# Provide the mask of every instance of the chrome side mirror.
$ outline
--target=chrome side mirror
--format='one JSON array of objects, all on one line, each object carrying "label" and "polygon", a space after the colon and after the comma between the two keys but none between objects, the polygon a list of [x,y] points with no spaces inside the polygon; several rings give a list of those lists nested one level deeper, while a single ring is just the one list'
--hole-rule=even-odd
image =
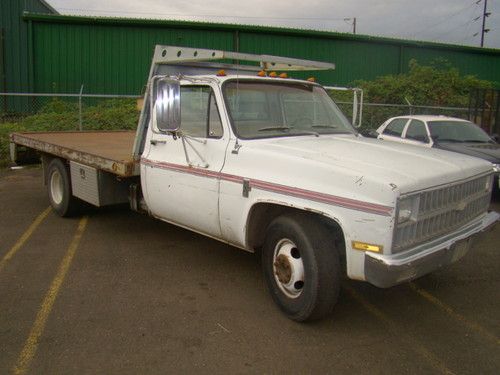
[{"label": "chrome side mirror", "polygon": [[163,77],[154,77],[151,84],[152,110],[156,118],[156,123],[159,130],[165,132],[175,132],[179,130],[181,122],[180,91],[180,85],[179,81],[171,78]]}]

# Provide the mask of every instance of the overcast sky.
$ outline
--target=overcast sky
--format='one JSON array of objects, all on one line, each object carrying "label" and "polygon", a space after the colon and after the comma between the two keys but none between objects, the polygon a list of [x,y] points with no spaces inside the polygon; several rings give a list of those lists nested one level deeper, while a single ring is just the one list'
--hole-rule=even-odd
[{"label": "overcast sky", "polygon": [[[372,35],[479,46],[482,26],[482,16],[485,0],[316,0],[245,0],[200,0],[178,1],[154,0],[45,0],[63,14],[114,16],[137,18],[154,18],[274,26],[345,32],[353,32],[352,19],[357,18],[357,34]],[[485,35],[485,47],[500,48],[500,0],[488,0],[488,12],[493,13],[487,18],[486,27],[491,31]]]}]

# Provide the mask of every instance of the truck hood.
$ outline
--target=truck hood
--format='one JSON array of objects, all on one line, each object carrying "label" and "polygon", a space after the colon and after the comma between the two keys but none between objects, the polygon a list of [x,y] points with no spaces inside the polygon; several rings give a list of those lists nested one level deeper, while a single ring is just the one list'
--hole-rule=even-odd
[{"label": "truck hood", "polygon": [[352,135],[323,135],[319,137],[295,137],[258,140],[245,142],[245,147],[260,149],[255,154],[267,155],[269,161],[273,160],[275,165],[279,165],[283,168],[290,167],[307,178],[311,169],[318,169],[331,172],[332,176],[365,180],[388,186],[393,190],[403,194],[445,184],[492,171],[491,164],[482,160],[457,153],[402,144]]}]

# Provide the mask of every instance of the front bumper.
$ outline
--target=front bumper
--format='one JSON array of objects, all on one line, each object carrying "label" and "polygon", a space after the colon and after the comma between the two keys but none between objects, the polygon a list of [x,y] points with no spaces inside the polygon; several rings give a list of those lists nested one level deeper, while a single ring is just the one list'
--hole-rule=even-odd
[{"label": "front bumper", "polygon": [[398,254],[390,255],[386,255],[366,253],[365,260],[365,280],[378,287],[385,288],[393,286],[420,277],[441,267],[452,263],[463,257],[471,247],[473,242],[476,237],[487,230],[492,228],[500,218],[500,214],[494,212],[490,212],[483,217],[469,224],[465,227],[456,232],[444,237]]}]

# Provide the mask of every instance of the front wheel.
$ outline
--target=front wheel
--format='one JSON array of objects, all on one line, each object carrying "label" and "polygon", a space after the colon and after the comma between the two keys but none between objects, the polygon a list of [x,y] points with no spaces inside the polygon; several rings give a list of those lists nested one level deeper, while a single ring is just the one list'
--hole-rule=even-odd
[{"label": "front wheel", "polygon": [[268,227],[262,253],[262,263],[264,275],[273,299],[284,313],[290,318],[297,321],[303,321],[320,319],[330,314],[338,298],[340,286],[340,264],[338,254],[335,248],[334,238],[324,226],[311,218],[301,215],[287,215],[276,218]]}]

